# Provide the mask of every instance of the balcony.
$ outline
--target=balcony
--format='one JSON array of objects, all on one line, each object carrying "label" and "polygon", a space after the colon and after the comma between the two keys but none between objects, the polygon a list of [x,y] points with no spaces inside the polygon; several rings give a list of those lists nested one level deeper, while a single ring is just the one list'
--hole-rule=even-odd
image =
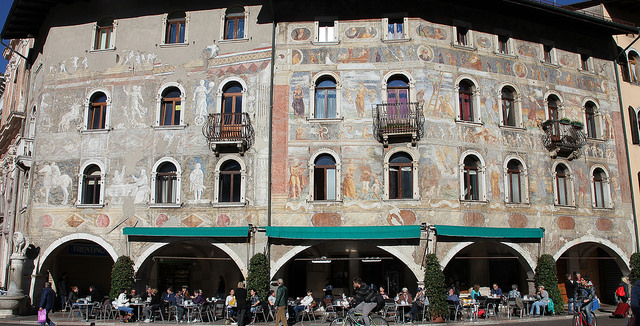
[{"label": "balcony", "polygon": [[550,151],[551,158],[564,157],[570,160],[578,158],[581,154],[581,150],[586,143],[586,138],[584,133],[582,124],[578,122],[572,122],[566,119],[561,120],[548,120],[543,122],[541,126],[544,132],[542,136],[543,145]]},{"label": "balcony", "polygon": [[217,113],[209,115],[203,127],[203,134],[207,139],[211,149],[218,156],[221,151],[236,151],[243,155],[246,151],[253,144],[254,132],[248,113]]},{"label": "balcony", "polygon": [[385,147],[388,147],[389,139],[399,142],[410,140],[413,146],[416,146],[417,141],[423,136],[424,130],[424,116],[422,110],[422,106],[418,103],[386,103],[376,105],[373,111],[373,132],[378,141],[382,142]]},{"label": "balcony", "polygon": [[23,137],[19,137],[15,144],[16,154],[16,160],[17,164],[21,165],[30,169],[32,161],[33,143],[33,139]]}]

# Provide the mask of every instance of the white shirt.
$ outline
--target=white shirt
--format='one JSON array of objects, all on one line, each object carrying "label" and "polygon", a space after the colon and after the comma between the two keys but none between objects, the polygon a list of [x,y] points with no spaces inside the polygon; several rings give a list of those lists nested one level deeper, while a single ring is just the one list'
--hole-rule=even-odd
[{"label": "white shirt", "polygon": [[[235,299],[233,298],[235,297],[230,295],[226,297],[225,304],[226,306],[230,306],[230,304],[229,304],[232,299]],[[236,302],[230,307],[235,307],[237,306],[237,302]]]},{"label": "white shirt", "polygon": [[118,297],[116,303],[117,307],[120,307],[129,306],[129,299],[128,299],[126,294],[125,293],[121,293]]},{"label": "white shirt", "polygon": [[312,304],[313,301],[313,297],[310,295],[306,296],[300,301],[300,304],[304,306],[308,306]]}]

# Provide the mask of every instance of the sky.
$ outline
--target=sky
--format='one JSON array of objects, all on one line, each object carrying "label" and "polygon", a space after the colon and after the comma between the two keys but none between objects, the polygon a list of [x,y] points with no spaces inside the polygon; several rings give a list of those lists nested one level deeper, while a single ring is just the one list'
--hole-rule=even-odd
[{"label": "sky", "polygon": [[[13,0],[0,0],[0,26],[4,26],[5,21],[11,7]],[[0,56],[0,74],[4,74],[6,68],[7,62],[4,58]],[[571,0],[554,0],[559,4],[568,4],[575,3],[581,1]],[[0,45],[0,54],[5,46]],[[552,0],[545,0],[548,1],[554,1]],[[6,41],[3,43],[8,44]]]}]

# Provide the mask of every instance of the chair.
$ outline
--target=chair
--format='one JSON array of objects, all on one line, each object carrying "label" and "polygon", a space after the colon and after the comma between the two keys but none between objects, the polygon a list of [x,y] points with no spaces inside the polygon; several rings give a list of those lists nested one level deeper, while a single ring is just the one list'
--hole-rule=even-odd
[{"label": "chair", "polygon": [[305,316],[307,316],[307,320],[309,321],[313,320],[315,322],[316,320],[314,312],[314,309],[309,305],[310,306],[305,306],[304,310],[302,312],[302,316],[301,314],[300,321],[301,325],[303,325],[303,321]]},{"label": "chair", "polygon": [[325,308],[324,313],[322,317],[321,323],[323,323],[329,319],[330,317],[333,321],[333,319],[337,318],[337,311],[335,307],[332,303],[331,299],[324,299],[323,303],[324,303]]},{"label": "chair", "polygon": [[383,317],[388,320],[391,319],[396,320],[398,316],[397,306],[396,303],[392,300],[385,300],[385,305],[384,310]]},{"label": "chair", "polygon": [[187,316],[187,320],[191,320],[192,322],[196,319],[200,321],[204,321],[203,320],[202,312],[203,306],[202,304],[196,304],[190,311],[189,309],[190,316]]},{"label": "chair", "polygon": [[165,308],[161,305],[158,305],[158,306],[152,309],[151,312],[152,318],[154,321],[156,320],[158,315],[159,315],[161,320],[164,321],[164,314],[163,309]]},{"label": "chair", "polygon": [[263,320],[266,322],[267,320],[267,313],[266,313],[262,304],[260,304],[255,307],[256,308],[252,314],[251,324],[255,324],[255,323],[257,319],[258,315],[262,315]]},{"label": "chair", "polygon": [[458,316],[461,315],[461,311],[460,309],[461,307],[459,303],[455,301],[449,300],[447,300],[448,306],[448,312],[449,310],[448,318],[450,321],[451,317],[451,313],[453,313],[454,319],[452,320],[457,321]]},{"label": "chair", "polygon": [[549,312],[551,314],[555,314],[554,304],[552,299],[550,297],[547,306],[542,309],[541,308],[543,317],[545,314],[545,312]]},{"label": "chair", "polygon": [[517,299],[515,298],[509,298],[507,302],[507,314],[508,318],[511,318],[512,312],[512,311],[516,311],[519,310],[520,312],[520,318],[523,318],[524,308],[520,308],[517,303]]}]

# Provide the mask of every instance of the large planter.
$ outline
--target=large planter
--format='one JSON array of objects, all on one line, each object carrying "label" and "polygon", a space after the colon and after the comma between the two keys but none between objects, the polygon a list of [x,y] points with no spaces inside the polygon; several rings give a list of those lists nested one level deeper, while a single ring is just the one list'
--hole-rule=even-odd
[{"label": "large planter", "polygon": [[436,317],[432,317],[431,320],[432,323],[445,323],[445,321],[443,317],[442,316],[438,316]]},{"label": "large planter", "polygon": [[23,305],[27,297],[26,295],[18,295],[14,296],[6,295],[2,295],[0,298],[0,318],[5,318],[14,317],[14,311]]}]

